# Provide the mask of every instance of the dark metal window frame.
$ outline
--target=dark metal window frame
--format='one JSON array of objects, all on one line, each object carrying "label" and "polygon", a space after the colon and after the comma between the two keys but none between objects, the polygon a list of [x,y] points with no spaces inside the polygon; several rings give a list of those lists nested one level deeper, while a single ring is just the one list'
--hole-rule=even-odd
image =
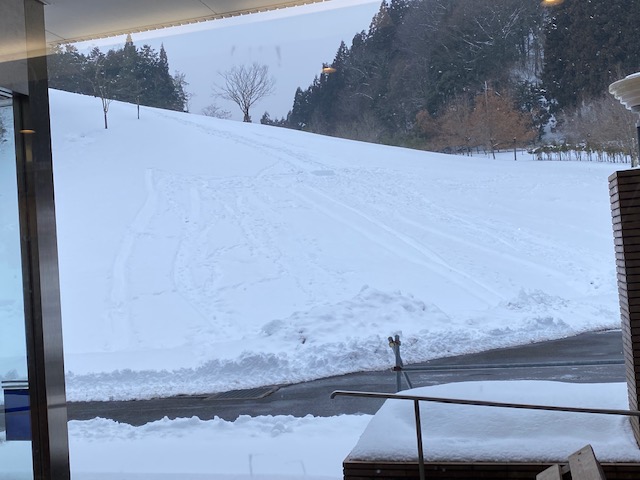
[{"label": "dark metal window frame", "polygon": [[[70,474],[60,298],[50,125],[44,15],[43,4],[36,0],[23,0],[12,5],[24,8],[25,44],[29,47],[26,62],[26,94],[13,93],[13,103],[21,253],[31,417],[33,464],[33,475],[35,480],[70,480]],[[17,79],[18,84],[24,79]]]}]

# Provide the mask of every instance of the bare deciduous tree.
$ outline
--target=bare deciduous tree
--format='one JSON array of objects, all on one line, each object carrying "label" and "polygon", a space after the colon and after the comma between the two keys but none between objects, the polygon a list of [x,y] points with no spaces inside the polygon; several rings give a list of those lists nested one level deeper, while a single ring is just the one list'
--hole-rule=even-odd
[{"label": "bare deciduous tree", "polygon": [[431,146],[437,150],[446,150],[455,153],[463,153],[470,154],[472,146],[477,146],[472,144],[472,134],[473,128],[472,119],[473,105],[467,95],[460,95],[453,98],[445,107],[438,118],[430,121],[423,115],[419,119],[422,130],[428,129],[432,132],[431,139]]},{"label": "bare deciduous tree", "polygon": [[475,101],[475,106],[470,118],[472,143],[483,146],[495,159],[495,150],[527,145],[537,136],[529,115],[514,108],[514,101],[505,93],[501,94],[486,87],[484,92],[477,95]]},{"label": "bare deciduous tree", "polygon": [[227,100],[231,100],[239,106],[243,114],[243,122],[251,122],[251,118],[249,112],[253,104],[265,97],[273,93],[275,85],[275,80],[269,74],[267,65],[262,65],[254,63],[249,66],[234,67],[227,71],[219,74],[222,78],[224,83],[220,85],[216,84],[214,87],[214,95]]},{"label": "bare deciduous tree", "polygon": [[619,149],[631,158],[632,167],[638,165],[638,139],[635,125],[636,115],[623,106],[611,96],[604,96],[587,103],[583,103],[574,110],[566,113],[561,117],[563,125],[562,129],[566,136],[568,142],[576,144],[583,143],[590,149],[603,151],[613,147]]},{"label": "bare deciduous tree", "polygon": [[232,113],[228,111],[221,108],[215,104],[210,104],[202,109],[202,114],[206,116],[222,119],[229,119]]},{"label": "bare deciduous tree", "polygon": [[340,133],[339,137],[373,143],[379,143],[384,134],[384,128],[379,118],[376,117],[372,111],[366,111],[357,118],[350,120],[338,122],[335,127],[335,131]]},{"label": "bare deciduous tree", "polygon": [[487,89],[472,100],[466,95],[459,95],[450,100],[441,111],[438,117],[434,118],[424,111],[418,113],[416,117],[416,126],[421,135],[427,139],[426,147],[437,150],[471,154],[472,149],[483,148],[485,152],[491,152],[495,157],[495,150],[527,146],[536,137],[536,131],[533,127],[530,115],[517,109],[514,105],[514,101],[505,93],[501,95],[492,90]]},{"label": "bare deciduous tree", "polygon": [[92,74],[90,80],[94,91],[94,95],[101,99],[104,119],[104,128],[108,129],[108,123],[107,116],[111,102],[112,102],[116,88],[116,75],[113,70],[111,63],[114,53],[113,51],[109,51],[106,57],[96,46],[88,56],[89,68]]}]

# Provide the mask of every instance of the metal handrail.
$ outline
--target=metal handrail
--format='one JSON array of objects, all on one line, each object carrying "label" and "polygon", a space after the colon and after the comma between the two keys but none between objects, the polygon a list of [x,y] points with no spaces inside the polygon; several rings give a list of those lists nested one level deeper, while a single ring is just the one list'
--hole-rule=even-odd
[{"label": "metal handrail", "polygon": [[624,365],[624,360],[603,360],[581,361],[549,362],[516,363],[502,364],[478,364],[456,365],[435,365],[413,366],[403,366],[402,369],[408,371],[445,371],[468,370],[503,369],[545,368],[558,367],[598,366]]},{"label": "metal handrail", "polygon": [[399,335],[395,335],[395,337],[388,337],[389,345],[394,352],[395,364],[391,370],[396,373],[396,391],[402,391],[402,378],[403,376],[409,388],[414,388],[407,372],[454,371],[486,370],[497,369],[518,369],[537,368],[570,367],[605,366],[618,365],[624,365],[624,360],[602,360],[580,361],[548,362],[487,364],[447,365],[421,365],[405,366],[401,357],[400,350],[401,343]]},{"label": "metal handrail", "polygon": [[422,433],[419,404],[420,401],[439,403],[520,409],[533,410],[556,411],[562,412],[628,416],[633,417],[640,417],[640,411],[636,410],[601,409],[578,407],[570,407],[514,403],[477,400],[437,397],[391,393],[335,390],[331,395],[331,399],[341,396],[406,400],[410,400],[414,402],[414,412],[416,428],[416,435],[418,454],[419,475],[420,480],[425,480],[425,472]]},{"label": "metal handrail", "polygon": [[426,401],[430,402],[467,405],[497,407],[534,410],[557,411],[573,413],[584,413],[614,415],[633,416],[640,417],[640,411],[634,410],[604,409],[600,409],[577,407],[570,407],[542,405],[487,401],[425,396],[410,395],[394,393],[372,392],[337,390],[331,393],[331,399],[337,396],[347,396],[377,398]]}]

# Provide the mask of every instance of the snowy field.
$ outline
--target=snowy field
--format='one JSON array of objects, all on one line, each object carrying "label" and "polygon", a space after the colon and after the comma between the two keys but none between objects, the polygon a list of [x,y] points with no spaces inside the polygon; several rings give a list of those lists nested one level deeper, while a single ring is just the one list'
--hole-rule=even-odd
[{"label": "snowy field", "polygon": [[[110,129],[103,129],[100,99],[51,91],[51,102],[67,391],[70,400],[135,399],[289,383],[355,371],[387,368],[393,361],[386,337],[401,334],[405,361],[418,361],[620,327],[607,178],[619,166],[610,164],[535,161],[525,154],[503,154],[497,159],[452,156],[348,141],[275,128],[144,108],[138,121],[134,106],[113,102],[109,114]],[[72,467],[80,480],[164,478],[178,468],[182,478],[240,478],[252,475],[264,478],[340,478],[342,462],[371,417],[351,416],[330,418],[246,417],[233,422],[189,420],[163,421],[136,428],[104,420],[70,423]],[[15,444],[0,441],[0,463],[18,457]],[[0,312],[7,318],[21,308],[1,301]],[[616,404],[627,401],[623,386],[610,393]],[[4,342],[2,356],[19,356],[19,348]],[[15,378],[21,371],[0,371],[0,379]],[[274,449],[291,452],[284,463]],[[323,444],[317,461],[308,453]]]},{"label": "snowy field", "polygon": [[393,359],[386,338],[400,333],[406,360],[415,361],[568,336],[586,331],[619,327],[614,255],[607,180],[615,164],[536,162],[523,153],[516,162],[509,153],[496,160],[479,157],[459,157],[348,141],[275,128],[144,108],[138,121],[134,106],[113,102],[109,115],[111,128],[103,129],[99,99],[53,91],[52,96],[53,137],[62,299],[68,392],[70,400],[127,399],[224,390],[301,381],[354,371],[387,368]]}]

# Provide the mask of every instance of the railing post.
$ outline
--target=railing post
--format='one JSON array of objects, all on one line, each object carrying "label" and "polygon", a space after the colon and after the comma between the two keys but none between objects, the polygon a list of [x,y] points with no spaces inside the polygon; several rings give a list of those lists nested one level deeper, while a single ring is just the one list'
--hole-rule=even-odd
[{"label": "railing post", "polygon": [[420,414],[419,400],[414,400],[414,411],[416,428],[417,444],[418,456],[419,476],[420,480],[425,480],[425,470],[423,449],[422,432]]},{"label": "railing post", "polygon": [[399,335],[395,335],[396,338],[388,337],[389,345],[392,349],[394,353],[395,357],[395,364],[393,369],[396,373],[396,392],[402,391],[402,384],[401,386],[402,379],[402,375],[403,365],[401,357],[399,348],[401,344],[400,340]]},{"label": "railing post", "polygon": [[402,377],[403,374],[409,388],[413,388],[413,386],[408,375],[404,369],[404,368],[400,353],[400,347],[401,343],[400,340],[399,335],[395,335],[395,338],[388,337],[389,345],[394,352],[395,358],[395,365],[392,370],[396,372],[396,393],[402,390]]}]

